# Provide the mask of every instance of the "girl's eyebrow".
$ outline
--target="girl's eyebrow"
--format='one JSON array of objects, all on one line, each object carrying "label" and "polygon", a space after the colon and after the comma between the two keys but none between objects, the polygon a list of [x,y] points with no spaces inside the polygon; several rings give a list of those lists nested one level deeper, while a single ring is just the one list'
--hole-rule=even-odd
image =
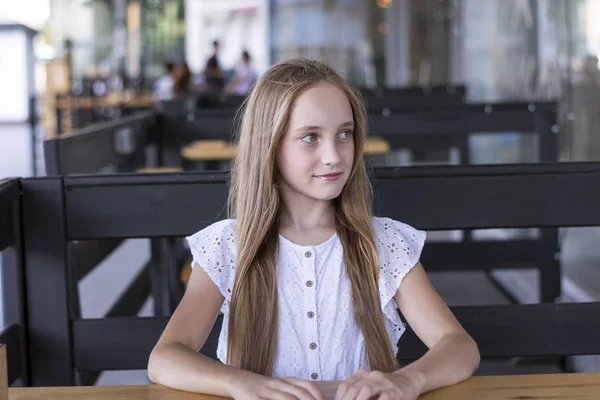
[{"label": "girl's eyebrow", "polygon": [[[322,127],[314,125],[309,125],[307,126],[303,126],[295,130],[299,132],[302,131],[319,131],[323,129]],[[338,129],[355,127],[354,126],[354,122],[352,121],[348,121],[341,124]]]}]

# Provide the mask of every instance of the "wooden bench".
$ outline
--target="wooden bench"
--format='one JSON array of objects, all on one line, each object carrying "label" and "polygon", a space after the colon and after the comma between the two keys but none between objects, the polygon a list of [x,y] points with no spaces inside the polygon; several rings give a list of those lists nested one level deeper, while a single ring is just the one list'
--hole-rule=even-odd
[{"label": "wooden bench", "polygon": [[[48,175],[59,175],[96,174],[120,172],[136,172],[146,174],[156,174],[181,172],[181,168],[148,166],[147,154],[150,146],[158,147],[156,131],[157,126],[154,112],[147,111],[83,129],[75,133],[44,141],[46,167]],[[170,239],[155,238],[150,240],[151,259],[141,269],[129,283],[119,299],[115,301],[105,316],[132,316],[138,313],[150,294],[154,301],[154,315],[171,315],[177,300],[174,296],[180,293],[182,289],[179,285],[170,288],[166,287],[166,275],[170,273],[174,276],[178,275],[178,270],[166,271],[164,267],[165,261],[173,251],[177,251],[177,243]],[[69,285],[69,298],[72,303],[70,307],[76,318],[81,314],[78,283],[119,247],[124,241],[119,238],[109,238],[98,241],[70,241],[67,245],[69,256],[69,264],[75,278]],[[78,377],[83,384],[91,384],[97,379],[97,374],[84,374]]]},{"label": "wooden bench", "polygon": [[[508,104],[433,105],[425,109],[405,108],[389,109],[389,115],[371,115],[370,122],[373,132],[381,133],[393,148],[401,145],[430,147],[456,145],[462,149],[463,162],[468,163],[468,136],[477,133],[515,131],[527,135],[537,135],[539,143],[538,161],[556,161],[556,150],[555,107],[553,103],[506,103]],[[540,232],[537,237],[515,238],[508,240],[474,240],[470,230],[464,231],[462,241],[433,244],[439,249],[440,259],[459,259],[447,256],[454,254],[464,255],[462,259],[453,264],[434,263],[440,270],[486,270],[510,268],[537,268],[541,274],[540,297],[543,302],[553,302],[561,293],[560,265],[555,256],[560,252],[558,230],[549,228]],[[142,116],[143,126],[151,125],[149,142],[156,142],[158,148],[157,161],[160,166],[174,154],[175,159],[181,160],[180,146],[194,136],[222,144],[231,139],[233,124],[231,117],[232,111],[227,109],[199,110],[196,114],[201,120],[189,121],[180,117],[174,118],[162,116]],[[93,132],[94,143],[87,137],[87,148],[80,145],[88,135],[77,135],[73,138],[45,142],[49,173],[62,173],[55,168],[60,153],[65,170],[81,173],[98,172],[99,160],[113,157],[113,161],[122,160],[121,155],[115,155],[113,134],[116,127],[130,126],[137,117],[128,117],[110,124],[101,132]],[[185,159],[200,159],[207,169],[218,169],[221,160],[231,158],[235,153],[235,147],[222,145],[221,150],[207,149],[200,146],[189,146],[182,151]],[[513,296],[490,274],[491,281],[508,295]],[[87,169],[73,168],[68,163],[83,164],[91,167]],[[69,146],[76,146],[82,150],[68,152]],[[179,160],[170,165],[181,165]],[[70,159],[63,156],[67,153],[71,154]],[[156,117],[156,124],[152,125],[152,119]]]},{"label": "wooden bench", "polygon": [[393,108],[369,111],[369,130],[370,134],[382,137],[388,141],[393,149],[401,148],[422,149],[458,147],[460,152],[460,164],[471,164],[467,139],[473,136],[492,133],[515,133],[521,136],[533,136],[537,138],[537,151],[532,162],[553,162],[557,160],[558,150],[557,146],[556,103],[550,102],[481,103],[457,104],[416,109],[408,108]]},{"label": "wooden bench", "polygon": [[44,156],[47,175],[82,174],[97,173],[101,171],[114,172],[131,171],[148,166],[146,155],[147,148],[152,145],[156,146],[158,137],[156,118],[154,111],[147,111],[120,118],[116,120],[88,127],[66,135],[44,141]]},{"label": "wooden bench", "polygon": [[[227,193],[226,172],[176,174],[101,176],[74,176],[22,180],[21,196],[23,205],[28,303],[28,322],[31,330],[45,335],[32,335],[30,342],[33,385],[70,385],[74,383],[74,371],[141,369],[146,368],[148,355],[168,321],[168,317],[139,318],[135,317],[84,319],[73,317],[67,284],[72,277],[66,243],[73,240],[97,240],[109,238],[178,237],[190,234],[224,217]],[[372,178],[376,188],[376,208],[380,214],[405,221],[423,229],[446,229],[523,227],[600,226],[600,164],[572,164],[376,169]],[[453,307],[454,314],[478,343],[483,357],[552,356],[600,354],[600,303],[550,304]],[[417,358],[426,349],[410,330],[402,338],[398,357],[403,360]],[[202,351],[214,358],[221,320],[219,318]],[[432,267],[427,246],[422,258],[427,269]],[[412,193],[399,197],[398,193]]]},{"label": "wooden bench", "polygon": [[[26,301],[24,255],[21,218],[22,206],[20,199],[21,190],[19,180],[14,179],[0,181],[0,248],[3,300],[4,323],[5,327],[0,333],[0,342],[3,346],[0,355],[0,361],[4,362],[3,370],[0,374],[0,391],[3,386],[18,384],[27,386],[29,382],[28,343],[28,323],[26,317]],[[8,371],[5,365],[8,361]]]},{"label": "wooden bench", "polygon": [[[468,145],[470,136],[491,133],[514,132],[527,136],[536,136],[538,143],[535,160],[541,162],[553,162],[557,160],[556,104],[549,102],[463,104],[438,105],[422,109],[410,108],[392,108],[385,115],[372,109],[369,118],[370,132],[388,142],[391,149],[403,148],[434,148],[455,146],[460,149],[462,164],[470,164]],[[560,252],[558,230],[554,228],[540,230],[536,237],[524,237],[501,241],[485,239],[475,240],[471,230],[462,231],[462,241],[434,243],[436,257],[435,268],[441,270],[484,270],[488,272],[495,269],[539,269],[541,278],[539,298],[544,302],[553,302],[561,293],[560,263],[556,257]],[[232,140],[234,124],[231,111],[223,110],[204,110],[195,114],[197,119],[191,121],[181,118],[158,116],[163,125],[162,131],[170,136],[162,142],[186,143],[201,139],[227,142]],[[228,158],[235,152],[232,148],[226,150],[199,152],[200,158],[212,153],[211,157]],[[489,276],[493,283],[514,301],[514,297],[490,273]],[[193,158],[196,150],[191,146],[184,154],[184,158]],[[443,260],[457,260],[451,264]],[[212,161],[202,158],[203,163]],[[217,170],[216,164],[210,167]]]}]

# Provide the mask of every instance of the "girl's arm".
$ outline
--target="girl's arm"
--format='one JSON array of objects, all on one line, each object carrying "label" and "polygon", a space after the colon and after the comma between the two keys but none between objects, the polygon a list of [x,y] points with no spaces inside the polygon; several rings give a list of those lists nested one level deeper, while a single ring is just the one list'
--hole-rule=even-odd
[{"label": "girl's arm", "polygon": [[280,379],[271,378],[222,364],[199,353],[215,323],[224,299],[217,286],[200,266],[196,265],[192,272],[185,294],[166,327],[158,342],[150,354],[148,366],[148,377],[152,382],[185,391],[242,399],[251,399],[266,398],[282,400],[324,400],[315,383],[292,378]]},{"label": "girl's arm", "polygon": [[477,345],[474,341],[464,330],[445,303],[432,286],[420,262],[418,262],[404,278],[394,298],[404,317],[415,333],[429,349],[423,357],[396,372],[397,376],[407,375],[416,382],[421,393],[457,383],[471,376],[478,366],[480,361],[480,357]]},{"label": "girl's arm", "polygon": [[245,371],[226,366],[198,353],[204,344],[217,318],[224,299],[218,288],[202,268],[196,265],[193,270],[184,296],[171,318],[159,340],[150,355],[148,366],[148,377],[152,382],[187,391],[198,392],[223,396],[231,396],[234,383]]}]

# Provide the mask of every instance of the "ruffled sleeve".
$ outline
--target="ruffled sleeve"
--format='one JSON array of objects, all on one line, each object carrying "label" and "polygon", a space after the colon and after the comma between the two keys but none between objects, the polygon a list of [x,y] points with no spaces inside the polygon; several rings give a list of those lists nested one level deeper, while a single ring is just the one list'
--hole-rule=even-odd
[{"label": "ruffled sleeve", "polygon": [[226,305],[230,302],[232,293],[235,275],[236,243],[235,239],[236,231],[236,224],[234,219],[227,219],[215,223],[186,238],[193,258],[192,264],[192,268],[198,265],[205,270],[211,279],[218,287],[220,291],[226,300]]},{"label": "ruffled sleeve", "polygon": [[394,297],[404,277],[419,261],[426,237],[426,233],[401,222],[387,218],[373,218],[374,238],[378,253],[380,269],[378,285],[379,284],[380,301],[385,320],[387,330],[395,350],[397,352],[397,344],[405,329],[404,323],[400,319]]}]

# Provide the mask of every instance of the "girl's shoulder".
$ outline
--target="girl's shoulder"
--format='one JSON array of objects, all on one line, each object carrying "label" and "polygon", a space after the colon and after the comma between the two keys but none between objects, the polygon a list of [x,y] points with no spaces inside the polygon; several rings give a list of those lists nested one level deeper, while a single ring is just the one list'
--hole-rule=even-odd
[{"label": "girl's shoulder", "polygon": [[[387,218],[373,217],[372,222],[375,244],[377,249],[379,264],[379,271],[378,282],[380,302],[393,343],[397,343],[405,329],[404,324],[399,317],[394,297],[398,291],[404,278],[419,261],[426,237],[426,233],[402,222]],[[397,345],[394,345],[394,351],[397,351]]]},{"label": "girl's shoulder", "polygon": [[382,270],[391,265],[399,265],[411,268],[418,262],[426,239],[426,232],[417,229],[405,223],[385,217],[373,217],[372,221],[374,240],[380,261]]},{"label": "girl's shoulder", "polygon": [[235,275],[236,233],[236,221],[233,219],[226,219],[214,223],[191,235],[186,238],[193,258],[192,267],[199,266],[204,269],[213,281],[219,288],[225,299],[230,300]]},{"label": "girl's shoulder", "polygon": [[397,239],[402,243],[405,243],[406,239],[409,243],[417,244],[426,240],[426,232],[417,229],[405,223],[385,217],[373,217],[372,220],[373,231],[375,240],[386,242],[390,241],[397,246],[400,244],[396,243]]},{"label": "girl's shoulder", "polygon": [[186,237],[187,241],[191,244],[193,242],[199,242],[199,241],[208,243],[213,242],[216,244],[222,241],[220,239],[230,242],[235,243],[236,223],[236,219],[226,219],[217,221],[193,234]]}]

